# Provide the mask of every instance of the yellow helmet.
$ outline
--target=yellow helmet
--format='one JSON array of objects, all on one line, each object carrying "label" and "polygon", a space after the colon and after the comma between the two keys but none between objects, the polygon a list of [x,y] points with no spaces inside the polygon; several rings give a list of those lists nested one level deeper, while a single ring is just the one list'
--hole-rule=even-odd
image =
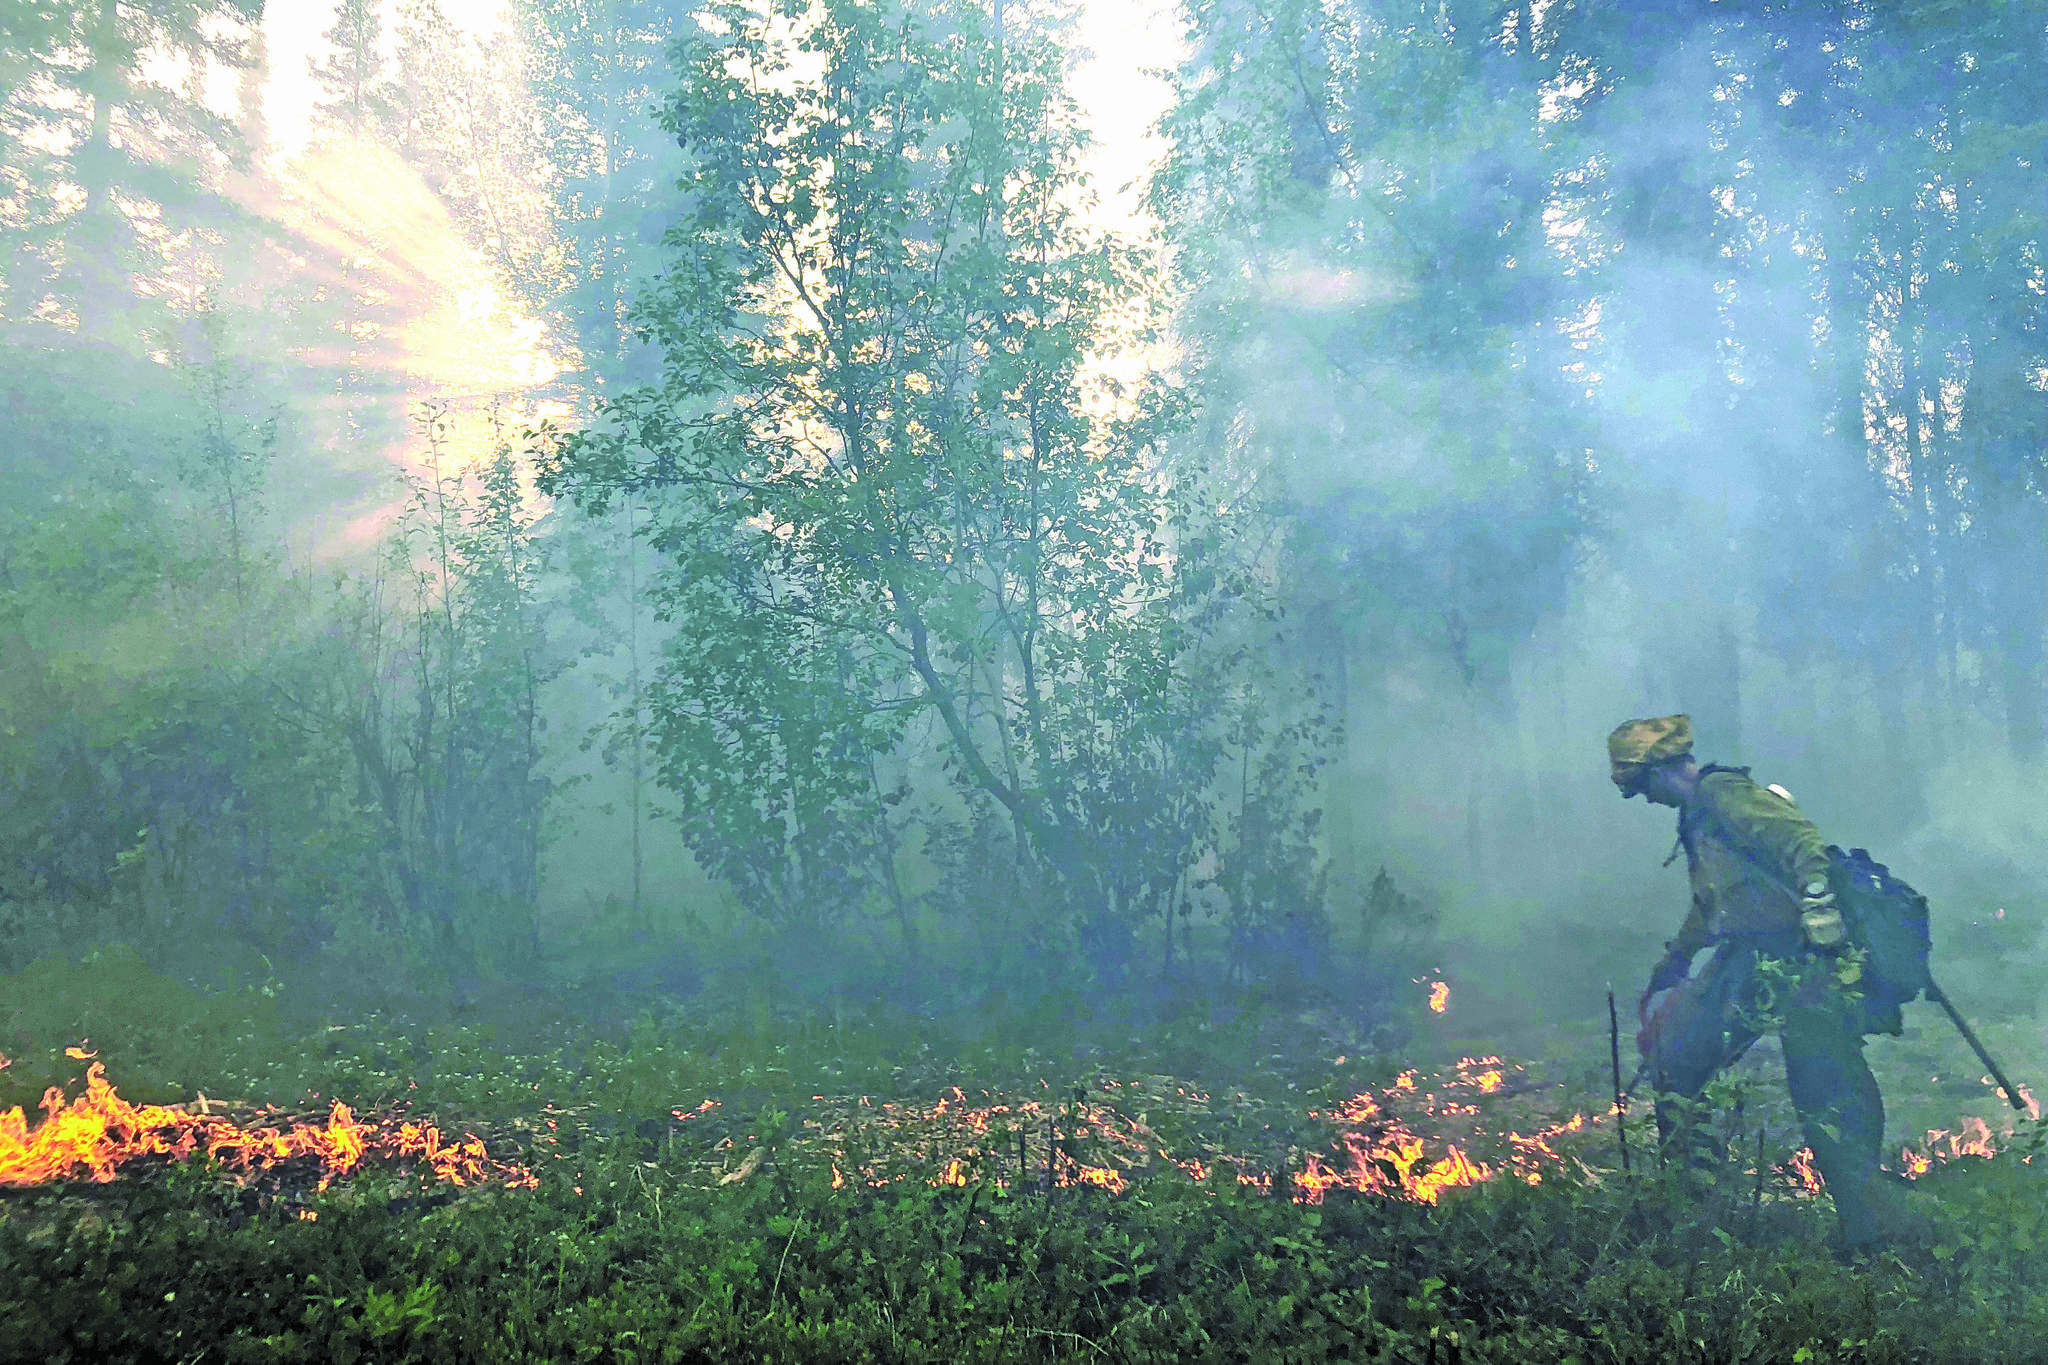
[{"label": "yellow helmet", "polygon": [[1692,725],[1689,715],[1677,714],[1624,722],[1607,737],[1612,781],[1626,794],[1631,793],[1644,772],[1650,767],[1691,753],[1693,742]]}]

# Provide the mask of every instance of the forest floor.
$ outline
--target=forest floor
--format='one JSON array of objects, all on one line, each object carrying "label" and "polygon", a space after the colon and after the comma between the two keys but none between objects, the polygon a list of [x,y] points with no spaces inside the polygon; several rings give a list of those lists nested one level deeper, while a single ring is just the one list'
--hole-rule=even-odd
[{"label": "forest floor", "polygon": [[[1515,1049],[1462,1034],[1457,1012],[1418,1012],[1404,1044],[1376,1051],[1342,1010],[1254,1003],[1133,1020],[1082,996],[940,1022],[887,1011],[778,1011],[763,996],[650,1010],[611,1034],[545,1021],[570,1005],[527,994],[447,1024],[374,1014],[332,1023],[293,1019],[264,988],[200,996],[117,954],[83,964],[38,963],[0,989],[0,1106],[29,1106],[13,1135],[0,1119],[0,1361],[780,1360],[785,1361],[2040,1361],[2048,1358],[2048,1165],[2039,1124],[2002,1120],[1985,1088],[1913,1079],[1970,1070],[1931,1017],[1872,1050],[1892,1103],[1900,1144],[1894,1241],[1875,1255],[1835,1248],[1827,1198],[1812,1191],[1768,1046],[1718,1089],[1713,1124],[1727,1156],[1700,1169],[1658,1162],[1637,1115],[1627,1172],[1612,1112],[1605,1027],[1566,1025],[1515,1035]],[[62,1123],[37,1125],[36,1099],[51,1084],[67,1097]],[[2015,1021],[1986,1030],[1995,1047],[2032,1027]]]}]

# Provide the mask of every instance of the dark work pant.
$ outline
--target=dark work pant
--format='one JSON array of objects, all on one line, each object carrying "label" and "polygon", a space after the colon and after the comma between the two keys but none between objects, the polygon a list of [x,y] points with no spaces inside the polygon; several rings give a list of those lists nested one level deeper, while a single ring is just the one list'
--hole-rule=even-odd
[{"label": "dark work pant", "polygon": [[[1853,1011],[1825,998],[1791,1001],[1777,1010],[1789,1092],[1817,1167],[1836,1203],[1846,1236],[1856,1241],[1872,1235],[1866,1189],[1877,1170],[1884,1123],[1882,1096],[1864,1055],[1863,1035]],[[1723,944],[1700,975],[1687,981],[1661,1013],[1653,1069],[1659,1091],[1691,1099],[1723,1068],[1741,1058],[1760,1035],[1744,1014],[1757,1001],[1756,947]],[[1682,1128],[1670,1103],[1659,1102],[1659,1133],[1669,1140]]]}]

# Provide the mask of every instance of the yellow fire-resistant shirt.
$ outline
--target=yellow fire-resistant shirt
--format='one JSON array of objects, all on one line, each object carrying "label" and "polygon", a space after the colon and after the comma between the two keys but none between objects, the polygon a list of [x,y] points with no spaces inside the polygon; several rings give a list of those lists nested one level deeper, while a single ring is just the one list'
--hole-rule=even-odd
[{"label": "yellow fire-resistant shirt", "polygon": [[1687,854],[1693,905],[1671,950],[1688,955],[1731,935],[1797,932],[1800,926],[1800,888],[1816,877],[1825,880],[1829,865],[1824,838],[1792,801],[1754,782],[1743,769],[1703,769],[1694,798],[1680,810],[1678,834]]}]

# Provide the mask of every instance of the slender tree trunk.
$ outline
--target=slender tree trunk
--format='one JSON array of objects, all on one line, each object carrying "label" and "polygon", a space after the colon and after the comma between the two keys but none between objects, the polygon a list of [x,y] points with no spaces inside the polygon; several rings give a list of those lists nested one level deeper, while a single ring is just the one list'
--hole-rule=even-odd
[{"label": "slender tree trunk", "polygon": [[2014,578],[2015,600],[2010,606],[2010,634],[2004,649],[2009,741],[2014,757],[2030,765],[2039,761],[2048,747],[2048,721],[2044,716],[2044,643],[2048,639],[2048,507],[2035,500],[2030,505],[2032,526],[2023,531],[2019,543],[2025,547],[2025,560]]},{"label": "slender tree trunk", "polygon": [[259,22],[252,31],[250,62],[243,70],[237,92],[237,116],[242,136],[242,144],[247,166],[259,165],[268,150],[268,126],[264,105],[264,93],[270,73],[266,36]]},{"label": "slender tree trunk", "polygon": [[1355,809],[1348,790],[1348,765],[1344,761],[1349,720],[1350,689],[1348,643],[1337,606],[1325,601],[1313,608],[1309,624],[1310,667],[1315,671],[1315,695],[1331,711],[1338,748],[1337,760],[1330,768],[1336,789],[1327,803],[1326,849],[1332,880],[1338,887],[1353,888],[1356,878],[1356,832]]},{"label": "slender tree trunk", "polygon": [[623,502],[627,523],[626,557],[627,579],[627,629],[629,706],[629,778],[632,921],[637,928],[652,932],[643,901],[643,856],[645,732],[639,633],[639,583],[634,501],[629,495]]},{"label": "slender tree trunk", "polygon": [[620,36],[613,0],[606,0],[602,8],[602,30],[606,44],[606,59],[600,67],[612,89],[604,94],[605,123],[602,132],[603,192],[598,229],[593,235],[596,251],[608,278],[609,303],[607,312],[606,353],[603,371],[615,371],[624,355],[623,322],[628,298],[623,276],[627,249],[614,230],[605,225],[604,219],[618,210],[617,171],[622,131],[618,114],[618,88],[623,82]]},{"label": "slender tree trunk", "polygon": [[1899,339],[1904,358],[1901,402],[1908,461],[1908,512],[1915,529],[1915,550],[1918,560],[1917,587],[1921,618],[1915,640],[1927,705],[1923,716],[1939,751],[1942,747],[1950,691],[1943,664],[1943,615],[1940,585],[1940,557],[1937,506],[1932,484],[1937,476],[1925,447],[1922,405],[1918,301],[1910,256],[1900,260],[1899,299]]},{"label": "slender tree trunk", "polygon": [[118,269],[114,207],[111,201],[113,173],[112,118],[119,99],[119,0],[100,0],[92,41],[93,60],[84,82],[93,109],[88,134],[73,163],[82,194],[78,229],[71,244],[77,255],[74,267],[78,284],[77,309],[80,335],[104,341],[116,303]]}]

